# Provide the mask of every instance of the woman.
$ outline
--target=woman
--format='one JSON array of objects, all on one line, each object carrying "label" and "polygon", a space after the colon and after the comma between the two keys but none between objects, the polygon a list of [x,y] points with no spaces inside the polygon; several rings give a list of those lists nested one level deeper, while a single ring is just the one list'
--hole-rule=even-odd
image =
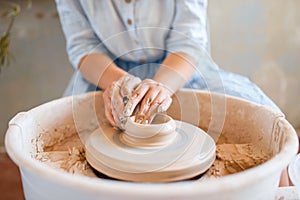
[{"label": "woman", "polygon": [[[122,128],[128,116],[135,115],[138,123],[150,123],[155,113],[165,111],[171,103],[171,96],[181,87],[186,87],[223,93],[243,98],[260,104],[267,105],[279,110],[275,104],[256,86],[251,82],[247,78],[218,69],[211,61],[207,51],[208,47],[207,20],[206,7],[207,9],[207,0],[153,0],[149,1],[135,0],[119,0],[103,1],[91,0],[87,1],[75,0],[56,0],[62,26],[67,42],[67,49],[70,61],[79,72],[72,89],[76,93],[86,92],[99,88],[104,91],[105,113],[108,120],[113,126]],[[72,94],[69,89],[68,95]]]},{"label": "woman", "polygon": [[[105,113],[107,118],[112,125],[122,129],[127,117],[136,114],[136,121],[142,123],[150,123],[155,113],[165,111],[171,103],[171,96],[181,87],[186,87],[231,95],[245,99],[260,104],[270,106],[279,111],[279,109],[257,86],[244,77],[218,69],[211,60],[208,54],[207,13],[206,15],[207,0],[114,0],[108,1],[90,0],[86,1],[80,0],[56,0],[62,26],[67,42],[67,51],[71,62],[77,71],[77,75],[72,81],[66,95],[86,92],[98,89],[105,90],[103,94],[105,105]],[[281,185],[288,185],[287,171],[282,172]]]}]

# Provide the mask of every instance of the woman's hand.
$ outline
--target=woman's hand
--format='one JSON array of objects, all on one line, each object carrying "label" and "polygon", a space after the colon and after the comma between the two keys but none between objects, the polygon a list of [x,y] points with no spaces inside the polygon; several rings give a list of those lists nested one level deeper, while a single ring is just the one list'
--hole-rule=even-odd
[{"label": "woman's hand", "polygon": [[105,109],[105,114],[108,120],[111,124],[112,126],[117,127],[121,129],[123,129],[124,125],[126,121],[126,117],[124,115],[124,107],[129,99],[130,96],[134,90],[138,85],[141,81],[139,78],[131,75],[126,75],[122,77],[118,80],[119,81],[114,82],[108,87],[105,90],[103,94],[104,103]]},{"label": "woman's hand", "polygon": [[[135,114],[136,115],[135,120],[138,123],[146,124],[151,123],[156,113],[163,112],[167,110],[172,103],[172,99],[171,97],[172,93],[167,87],[160,83],[150,79],[147,79],[141,82],[135,90],[134,90],[127,103],[124,110],[124,116],[129,117]],[[137,114],[133,113],[137,110]],[[139,109],[136,108],[140,105]]]}]

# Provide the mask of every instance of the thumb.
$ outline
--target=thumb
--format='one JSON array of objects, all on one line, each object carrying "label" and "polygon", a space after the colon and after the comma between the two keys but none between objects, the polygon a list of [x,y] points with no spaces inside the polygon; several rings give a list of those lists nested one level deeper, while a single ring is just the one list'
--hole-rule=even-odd
[{"label": "thumb", "polygon": [[141,79],[137,77],[133,76],[130,75],[130,77],[124,80],[124,81],[120,89],[120,93],[122,97],[127,96],[129,96],[141,82]]}]

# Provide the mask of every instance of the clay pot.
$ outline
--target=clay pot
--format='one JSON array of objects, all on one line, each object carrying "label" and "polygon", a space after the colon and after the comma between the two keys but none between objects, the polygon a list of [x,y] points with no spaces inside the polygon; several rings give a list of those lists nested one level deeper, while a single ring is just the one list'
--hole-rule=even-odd
[{"label": "clay pot", "polygon": [[135,117],[130,117],[125,125],[125,129],[124,134],[122,134],[123,141],[128,145],[133,146],[139,147],[143,146],[147,147],[156,146],[163,146],[168,144],[173,141],[177,134],[175,131],[176,127],[176,123],[170,116],[163,114],[157,114],[151,124],[141,124],[134,121]]}]

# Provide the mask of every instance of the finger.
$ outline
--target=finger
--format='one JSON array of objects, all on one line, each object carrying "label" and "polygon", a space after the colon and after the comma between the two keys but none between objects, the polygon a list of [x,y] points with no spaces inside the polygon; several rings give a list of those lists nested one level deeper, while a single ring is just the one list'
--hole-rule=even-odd
[{"label": "finger", "polygon": [[108,121],[109,121],[112,126],[116,127],[117,126],[115,122],[112,114],[112,110],[109,108],[105,106],[105,115]]},{"label": "finger", "polygon": [[142,122],[143,123],[151,123],[157,113],[160,113],[165,111],[168,109],[172,102],[172,98],[168,95],[165,94],[161,92],[156,98],[151,105],[147,113],[145,113],[145,116]]},{"label": "finger", "polygon": [[145,79],[136,89],[132,94],[126,106],[125,105],[124,114],[126,116],[130,116],[132,115],[134,111],[138,111],[137,107],[140,103],[144,96],[147,92],[151,86],[155,85],[159,85],[160,84],[150,79]]},{"label": "finger", "polygon": [[111,99],[111,105],[112,115],[116,125],[120,128],[122,127],[121,124],[121,120],[124,107],[123,99],[122,98],[120,94],[120,86],[117,84],[113,84]]},{"label": "finger", "polygon": [[111,115],[114,121],[116,127],[122,128],[121,127],[120,116],[118,110],[117,108],[116,110],[116,108],[112,106],[111,109]]},{"label": "finger", "polygon": [[114,92],[114,93],[111,97],[111,103],[112,109],[117,111],[118,114],[121,110],[122,112],[124,108],[123,98],[120,96],[118,92]]},{"label": "finger", "polygon": [[150,107],[153,102],[157,97],[159,93],[160,93],[159,88],[151,88],[146,94],[141,103],[141,107],[138,113],[138,115],[145,115],[148,111]]},{"label": "finger", "polygon": [[138,85],[139,84],[141,83],[141,79],[137,77],[132,76],[129,78],[123,83],[121,88],[120,91],[121,96],[124,97],[130,95]]},{"label": "finger", "polygon": [[123,105],[122,99],[121,101],[120,98],[114,98],[116,99],[112,100],[112,105],[111,103],[112,107],[111,109],[112,111],[112,115],[116,125],[117,125],[117,127],[121,128],[122,126],[122,122],[123,116],[121,111],[122,111],[124,106]]},{"label": "finger", "polygon": [[111,92],[112,86],[108,87],[108,88],[104,90],[102,97],[103,97],[104,104],[109,104],[110,102]]},{"label": "finger", "polygon": [[140,84],[132,94],[129,99],[125,107],[124,112],[124,116],[128,117],[131,116],[136,107],[140,102],[144,96],[147,92],[149,88],[149,85],[144,84]]},{"label": "finger", "polygon": [[171,106],[172,102],[172,98],[168,95],[168,98],[164,99],[164,100],[158,108],[158,111],[157,112],[159,113],[167,111],[170,106]]},{"label": "finger", "polygon": [[112,115],[111,105],[111,101],[110,96],[108,93],[110,93],[108,88],[107,90],[105,90],[102,96],[103,96],[104,106],[105,111],[105,115],[107,119],[112,126],[116,126],[115,122]]},{"label": "finger", "polygon": [[113,126],[120,128],[121,128],[121,125],[119,117],[112,111],[112,115],[114,122],[115,125]]},{"label": "finger", "polygon": [[145,116],[142,122],[140,123],[151,123],[158,110],[159,107],[166,97],[162,92],[160,92],[153,101],[149,107],[149,108],[145,114]]}]

